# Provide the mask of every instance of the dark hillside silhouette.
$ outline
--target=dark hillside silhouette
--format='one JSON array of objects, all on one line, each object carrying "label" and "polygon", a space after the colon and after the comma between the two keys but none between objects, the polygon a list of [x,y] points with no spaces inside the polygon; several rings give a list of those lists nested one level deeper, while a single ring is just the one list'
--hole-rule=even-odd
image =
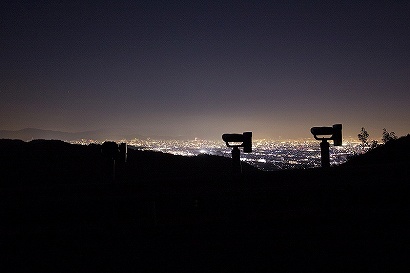
[{"label": "dark hillside silhouette", "polygon": [[[1,139],[0,144],[0,169],[3,177],[1,185],[26,184],[26,185],[47,184],[105,183],[112,182],[112,164],[111,159],[106,157],[101,151],[102,146],[94,144],[85,146],[70,144],[57,140],[35,140],[28,142],[17,140]],[[229,177],[231,173],[231,161],[227,158],[208,155],[201,155],[193,157],[176,156],[159,152],[128,149],[128,158],[126,166],[117,164],[118,182],[139,183],[145,183],[152,180],[160,180],[213,177]],[[244,164],[245,173],[251,174],[261,172],[248,164]]]},{"label": "dark hillside silhouette", "polygon": [[94,183],[104,180],[103,165],[102,159],[99,155],[101,149],[96,145],[83,146],[77,145],[73,145],[57,140],[34,140],[29,142],[25,142],[18,140],[0,140],[1,162],[1,172],[4,178],[1,184],[10,186],[22,184],[29,185],[43,184],[86,183]]},{"label": "dark hillside silhouette", "polygon": [[389,141],[383,145],[381,145],[376,148],[371,150],[364,154],[354,157],[349,160],[343,165],[348,166],[361,166],[380,165],[403,164],[410,164],[410,135],[402,137]]},{"label": "dark hillside silhouette", "polygon": [[410,239],[408,217],[410,210],[410,190],[408,164],[409,140],[408,136],[387,143],[338,167],[270,172],[263,172],[243,163],[243,176],[238,180],[232,178],[231,159],[214,156],[183,157],[160,153],[128,149],[128,162],[115,183],[111,182],[110,163],[101,152],[101,145],[79,146],[57,141],[37,141],[0,140],[1,181],[0,186],[0,238],[4,252],[2,265],[11,267],[18,271],[57,271],[63,267],[69,271],[76,271],[80,268],[89,271],[179,271],[186,268],[190,271],[235,272],[241,271],[254,272],[264,271],[281,272],[298,271],[353,272],[409,270],[408,255]]}]

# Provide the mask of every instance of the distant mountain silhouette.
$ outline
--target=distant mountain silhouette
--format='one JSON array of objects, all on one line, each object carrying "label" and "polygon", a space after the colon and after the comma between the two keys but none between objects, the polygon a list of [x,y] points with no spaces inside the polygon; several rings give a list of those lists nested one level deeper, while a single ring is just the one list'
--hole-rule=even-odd
[{"label": "distant mountain silhouette", "polygon": [[0,130],[0,138],[9,139],[18,139],[28,141],[35,139],[45,139],[52,140],[50,139],[63,140],[72,140],[79,139],[90,136],[95,136],[99,131],[80,132],[76,133],[62,132],[60,131],[46,130],[31,128],[26,128],[19,130],[14,131],[6,130]]},{"label": "distant mountain silhouette", "polygon": [[106,130],[99,130],[79,132],[73,132],[75,133],[67,132],[57,131],[32,128],[27,128],[13,131],[11,130],[0,130],[0,138],[7,139],[18,139],[28,141],[35,139],[55,140],[59,140],[70,141],[82,139],[94,139],[98,140],[115,139],[124,139],[143,138],[143,136],[136,134],[131,134],[129,133],[125,134],[117,133]]},{"label": "distant mountain silhouette", "polygon": [[106,130],[104,129],[88,131],[78,132],[67,132],[51,130],[47,130],[32,128],[27,128],[19,130],[0,130],[0,139],[18,139],[28,141],[36,139],[55,140],[71,141],[83,139],[91,139],[103,141],[105,140],[136,139],[134,138],[142,139],[146,139],[148,138],[160,140],[181,140],[192,139],[195,137],[183,136],[176,136],[154,135],[143,135],[136,133],[132,132],[132,130],[121,129],[117,130]]}]

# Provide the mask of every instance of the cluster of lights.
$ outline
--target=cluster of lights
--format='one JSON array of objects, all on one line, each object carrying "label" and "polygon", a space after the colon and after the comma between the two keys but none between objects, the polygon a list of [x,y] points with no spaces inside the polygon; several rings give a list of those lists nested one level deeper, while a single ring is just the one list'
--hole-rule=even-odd
[{"label": "cluster of lights", "polygon": [[[252,144],[253,149],[253,153],[241,153],[241,160],[264,170],[295,169],[320,167],[320,147],[318,142],[313,139],[309,139],[282,141],[264,139],[259,140],[254,140]],[[158,151],[175,155],[190,156],[196,156],[202,154],[216,155],[220,156],[231,157],[231,149],[227,147],[222,141],[216,141],[196,139],[190,140],[159,140],[147,138],[148,139],[117,140],[118,143],[124,142],[132,148],[142,150]],[[330,158],[332,163],[336,165],[346,162],[349,156],[356,154],[361,153],[363,149],[357,141],[351,140],[346,142],[341,146],[335,146],[330,148]],[[100,144],[105,141],[89,140],[82,140],[71,142],[72,143],[87,145],[90,144]]]}]

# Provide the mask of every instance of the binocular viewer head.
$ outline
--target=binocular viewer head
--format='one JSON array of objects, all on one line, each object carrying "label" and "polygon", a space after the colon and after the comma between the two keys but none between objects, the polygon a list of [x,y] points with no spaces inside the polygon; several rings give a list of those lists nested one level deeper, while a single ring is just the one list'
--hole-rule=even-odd
[{"label": "binocular viewer head", "polygon": [[333,140],[334,142],[334,146],[341,146],[342,144],[342,124],[335,124],[331,127],[313,127],[311,128],[311,132],[316,140]]},{"label": "binocular viewer head", "polygon": [[223,133],[222,138],[226,143],[227,147],[243,147],[244,153],[248,153],[252,152],[252,132],[245,132],[242,134],[224,134]]}]

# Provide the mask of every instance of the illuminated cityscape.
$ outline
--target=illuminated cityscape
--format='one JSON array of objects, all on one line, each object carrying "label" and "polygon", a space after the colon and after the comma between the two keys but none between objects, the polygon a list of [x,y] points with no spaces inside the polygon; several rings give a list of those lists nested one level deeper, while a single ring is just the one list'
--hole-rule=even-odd
[{"label": "illuminated cityscape", "polygon": [[[245,153],[241,152],[241,161],[246,162],[262,170],[273,171],[273,170],[311,168],[318,167],[321,165],[320,156],[320,142],[313,139],[292,140],[282,141],[262,139],[258,140],[254,140],[252,153]],[[175,155],[188,156],[195,156],[203,154],[231,157],[231,148],[228,148],[223,141],[215,141],[198,139],[188,140],[163,140],[146,138],[148,139],[118,140],[116,142],[123,142],[127,143],[130,149],[136,149],[144,151],[157,151]],[[332,165],[338,165],[346,162],[349,156],[363,152],[362,146],[356,140],[352,139],[343,143],[342,146],[336,147],[330,144],[330,160]],[[93,143],[101,143],[104,141],[90,140],[83,139],[78,141],[71,141],[71,143],[87,145]]]}]

